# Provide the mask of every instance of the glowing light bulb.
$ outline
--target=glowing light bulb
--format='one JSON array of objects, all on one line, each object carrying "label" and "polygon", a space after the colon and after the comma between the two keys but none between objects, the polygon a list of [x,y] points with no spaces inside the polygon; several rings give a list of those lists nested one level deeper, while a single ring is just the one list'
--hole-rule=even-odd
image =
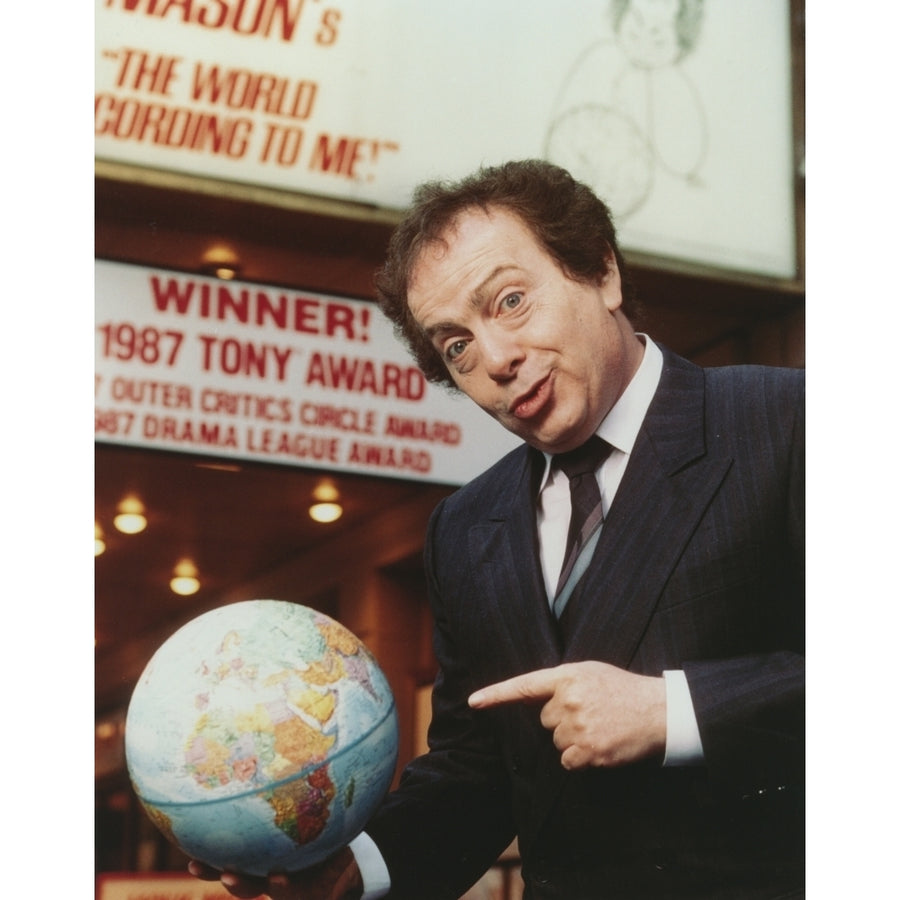
[{"label": "glowing light bulb", "polygon": [[197,592],[200,588],[200,584],[196,567],[190,560],[183,559],[174,567],[173,576],[170,582],[170,587],[173,592],[182,596],[189,596]]},{"label": "glowing light bulb", "polygon": [[99,556],[105,551],[106,547],[103,531],[99,523],[95,522],[95,557]]},{"label": "glowing light bulb", "polygon": [[309,507],[309,515],[314,521],[325,524],[333,522],[340,518],[343,512],[343,508],[339,502],[339,491],[333,482],[327,478],[320,481],[313,492],[313,497],[316,502]]},{"label": "glowing light bulb", "polygon": [[223,280],[232,280],[237,277],[240,270],[240,262],[236,252],[229,246],[222,244],[217,244],[208,248],[201,258],[201,265],[205,271]]},{"label": "glowing light bulb", "polygon": [[325,524],[333,522],[340,518],[343,512],[342,506],[337,502],[319,502],[312,505],[309,509],[309,515],[316,522]]},{"label": "glowing light bulb", "polygon": [[137,498],[130,496],[122,500],[117,507],[118,511],[113,521],[115,526],[120,532],[131,535],[139,533],[145,529],[147,525],[143,504]]}]

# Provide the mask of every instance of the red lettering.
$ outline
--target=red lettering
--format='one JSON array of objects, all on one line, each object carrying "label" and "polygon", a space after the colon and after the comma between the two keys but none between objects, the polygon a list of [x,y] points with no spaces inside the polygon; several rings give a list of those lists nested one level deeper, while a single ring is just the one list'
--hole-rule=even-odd
[{"label": "red lettering", "polygon": [[369,393],[380,396],[394,396],[400,399],[418,401],[424,396],[426,383],[423,374],[415,367],[402,368],[389,362],[379,364],[372,360],[314,352],[311,356],[306,376],[306,384],[361,393]]},{"label": "red lettering", "polygon": [[196,336],[201,343],[202,357],[202,367],[204,371],[218,370],[228,375],[256,376],[262,378],[271,376],[283,382],[287,376],[287,366],[293,352],[291,347],[281,347],[266,343],[258,344],[248,341],[240,341],[234,338],[220,338],[215,335],[200,334]]},{"label": "red lettering", "polygon": [[103,338],[100,355],[104,357],[113,357],[122,361],[139,360],[149,365],[154,365],[160,362],[169,366],[175,365],[184,336],[182,332],[171,330],[160,331],[151,325],[140,329],[128,322],[116,323],[108,322],[99,325],[97,329]]},{"label": "red lettering", "polygon": [[320,31],[316,34],[316,43],[322,46],[330,46],[336,42],[338,31],[337,27],[342,17],[341,13],[335,9],[330,9],[323,12]]},{"label": "red lettering", "polygon": [[348,462],[354,464],[401,471],[412,471],[422,474],[426,474],[432,470],[432,456],[426,451],[393,446],[355,442],[350,445],[348,456]]},{"label": "red lettering", "polygon": [[218,103],[226,87],[225,80],[220,74],[219,65],[213,65],[207,68],[200,62],[195,64],[191,90],[191,98],[196,101],[202,99],[213,104]]},{"label": "red lettering", "polygon": [[279,398],[245,393],[235,393],[207,388],[200,393],[199,409],[205,413],[256,418],[271,421],[289,422],[291,418],[291,402],[289,398],[283,397]]},{"label": "red lettering", "polygon": [[145,439],[161,441],[178,444],[198,445],[236,449],[238,445],[236,428],[232,425],[222,426],[218,423],[202,421],[197,422],[189,419],[179,419],[169,416],[157,416],[149,413],[144,415],[142,423],[142,434]]},{"label": "red lettering", "polygon": [[328,437],[311,437],[299,432],[290,432],[269,428],[248,428],[246,434],[246,445],[249,452],[271,455],[285,455],[303,459],[329,462],[337,464],[340,458],[340,439]]},{"label": "red lettering", "polygon": [[[287,43],[292,40],[300,23],[305,0],[207,0],[117,0],[106,0],[106,8],[118,6],[124,11],[162,18],[173,12],[173,18],[179,18],[183,24],[193,24],[212,29],[229,29],[240,35],[270,37],[274,35]],[[322,24],[335,31],[341,15],[334,10],[326,10],[322,16]],[[319,38],[320,43],[327,43]]]},{"label": "red lettering", "polygon": [[223,0],[210,0],[216,5],[218,15],[214,19],[208,16],[209,7],[205,6],[199,10],[196,20],[198,24],[211,28],[220,28],[226,22],[228,11],[227,3]]},{"label": "red lettering", "polygon": [[384,430],[384,435],[415,440],[419,440],[458,446],[462,439],[462,430],[458,424],[439,421],[430,421],[422,419],[413,419],[392,415],[387,418]]},{"label": "red lettering", "polygon": [[[176,277],[162,278],[154,274],[149,280],[155,308],[160,312],[171,312],[181,315],[193,314],[203,318],[238,322],[243,325],[272,326],[282,330],[291,330],[304,334],[343,338],[363,342],[368,341],[368,330],[371,319],[371,306],[361,303],[358,307],[345,303],[324,301],[314,297],[300,295],[292,297],[285,294],[274,296],[262,290],[236,289],[206,281],[200,282]],[[399,378],[408,379],[403,369]]]},{"label": "red lettering", "polygon": [[205,152],[240,159],[247,153],[254,123],[249,118],[220,116],[178,107],[143,102],[131,98],[120,99],[111,95],[102,94],[95,97],[95,135]]},{"label": "red lettering", "polygon": [[183,286],[177,279],[169,278],[164,287],[159,276],[152,275],[150,279],[152,293],[156,309],[161,312],[166,311],[170,304],[174,303],[175,311],[181,314],[187,314],[195,284],[189,281]]},{"label": "red lettering", "polygon": [[302,120],[308,118],[312,113],[318,90],[317,83],[305,80],[294,81],[274,74],[239,68],[222,69],[217,64],[209,66],[197,61],[194,68],[190,91],[191,99],[215,104],[221,103],[233,109],[245,109]]},{"label": "red lettering", "polygon": [[299,421],[304,425],[331,428],[371,435],[375,433],[376,413],[370,410],[363,412],[353,408],[322,405],[305,402],[300,405],[299,412]]},{"label": "red lettering", "polygon": [[342,136],[333,140],[328,134],[322,132],[317,139],[309,166],[310,170],[331,173],[352,179],[357,177],[356,167],[362,158],[361,147],[364,139]]},{"label": "red lettering", "polygon": [[354,326],[355,316],[354,309],[346,305],[334,304],[329,304],[326,311],[326,334],[329,336],[335,336],[339,331],[343,331],[348,339],[354,340]]},{"label": "red lettering", "polygon": [[319,334],[320,332],[319,317],[321,309],[321,304],[317,301],[313,299],[300,297],[296,299],[294,310],[294,329],[300,333]]}]

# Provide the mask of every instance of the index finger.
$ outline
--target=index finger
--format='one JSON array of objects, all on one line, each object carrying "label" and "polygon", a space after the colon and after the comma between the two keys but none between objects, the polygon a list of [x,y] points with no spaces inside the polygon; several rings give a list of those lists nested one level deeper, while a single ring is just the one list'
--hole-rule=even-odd
[{"label": "index finger", "polygon": [[542,669],[522,674],[487,686],[471,694],[468,700],[470,707],[477,709],[486,708],[510,702],[529,702],[545,700],[553,696],[561,675],[554,669]]}]

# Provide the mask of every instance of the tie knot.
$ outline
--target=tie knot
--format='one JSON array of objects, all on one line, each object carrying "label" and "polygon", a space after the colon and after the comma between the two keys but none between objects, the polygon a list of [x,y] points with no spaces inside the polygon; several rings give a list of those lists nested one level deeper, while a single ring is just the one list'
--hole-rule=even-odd
[{"label": "tie knot", "polygon": [[612,448],[607,442],[593,434],[585,443],[570,451],[554,455],[552,464],[562,470],[570,480],[586,474],[595,472],[610,453]]}]

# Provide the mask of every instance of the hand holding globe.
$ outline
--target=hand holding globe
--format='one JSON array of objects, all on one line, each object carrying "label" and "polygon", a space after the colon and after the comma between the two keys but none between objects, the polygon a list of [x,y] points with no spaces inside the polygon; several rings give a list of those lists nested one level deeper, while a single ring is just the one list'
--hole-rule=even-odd
[{"label": "hand holding globe", "polygon": [[362,896],[363,886],[359,870],[351,851],[346,846],[329,859],[315,867],[297,873],[272,875],[267,878],[256,878],[221,872],[196,861],[190,863],[189,870],[194,876],[207,881],[218,881],[234,896],[240,900],[251,900],[261,895],[277,900],[355,900]]}]

